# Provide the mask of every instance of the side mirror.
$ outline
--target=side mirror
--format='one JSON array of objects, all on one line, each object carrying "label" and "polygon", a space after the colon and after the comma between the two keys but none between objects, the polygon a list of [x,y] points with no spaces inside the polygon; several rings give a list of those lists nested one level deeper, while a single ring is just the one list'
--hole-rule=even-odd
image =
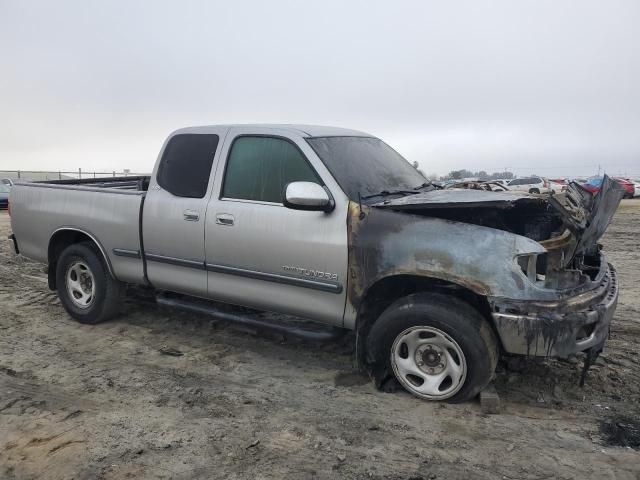
[{"label": "side mirror", "polygon": [[323,187],[318,184],[311,182],[293,182],[286,185],[284,199],[284,206],[288,208],[297,210],[318,211],[330,212],[334,209],[335,204],[328,191]]}]

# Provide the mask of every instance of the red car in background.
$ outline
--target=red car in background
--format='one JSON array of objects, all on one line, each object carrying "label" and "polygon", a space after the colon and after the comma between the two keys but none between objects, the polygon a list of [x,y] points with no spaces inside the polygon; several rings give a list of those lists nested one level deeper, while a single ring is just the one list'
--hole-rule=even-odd
[{"label": "red car in background", "polygon": [[633,198],[635,193],[635,187],[634,183],[626,179],[618,177],[614,177],[614,180],[618,182],[625,190],[625,194],[623,198]]},{"label": "red car in background", "polygon": [[[603,181],[603,177],[592,177],[585,182],[587,183],[582,183],[581,186],[590,192],[593,193],[599,192]],[[635,193],[635,185],[631,182],[625,179],[618,177],[614,177],[613,179],[624,188],[625,192],[623,198],[633,198]]]}]

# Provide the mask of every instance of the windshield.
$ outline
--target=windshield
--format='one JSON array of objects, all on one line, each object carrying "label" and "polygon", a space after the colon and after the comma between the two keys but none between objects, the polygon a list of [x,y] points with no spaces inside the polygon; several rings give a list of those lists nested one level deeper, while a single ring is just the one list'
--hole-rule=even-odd
[{"label": "windshield", "polygon": [[2,183],[0,183],[0,193],[9,193],[10,191],[10,187]]},{"label": "windshield", "polygon": [[359,194],[362,198],[378,194],[384,191],[391,192],[398,190],[412,190],[418,188],[428,182],[419,172],[394,150],[377,138],[365,137],[316,137],[306,139],[311,146],[318,155],[344,191],[351,199],[357,201]]}]

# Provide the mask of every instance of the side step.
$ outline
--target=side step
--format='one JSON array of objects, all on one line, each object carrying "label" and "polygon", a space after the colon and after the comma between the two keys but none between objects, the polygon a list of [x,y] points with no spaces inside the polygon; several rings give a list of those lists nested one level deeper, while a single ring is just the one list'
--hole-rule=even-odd
[{"label": "side step", "polygon": [[347,331],[341,328],[320,326],[316,329],[302,328],[289,322],[277,322],[260,317],[258,311],[253,311],[249,313],[230,311],[228,307],[223,309],[214,303],[182,296],[177,296],[164,293],[156,295],[157,304],[191,312],[210,316],[220,320],[232,322],[245,326],[266,330],[277,333],[317,342],[324,342],[334,340],[343,336]]}]

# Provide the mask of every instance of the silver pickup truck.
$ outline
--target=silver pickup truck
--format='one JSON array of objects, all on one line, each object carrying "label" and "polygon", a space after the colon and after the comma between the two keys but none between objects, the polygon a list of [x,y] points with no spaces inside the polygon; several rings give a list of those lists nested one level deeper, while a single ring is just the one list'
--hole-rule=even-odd
[{"label": "silver pickup truck", "polygon": [[[624,191],[607,177],[595,196],[573,183],[563,194],[543,195],[436,188],[385,142],[360,131],[305,125],[227,126],[186,127],[171,134],[163,145],[151,177],[53,181],[15,184],[9,200],[15,252],[48,265],[49,288],[56,289],[63,305],[74,320],[94,324],[120,313],[125,284],[139,284],[155,289],[159,302],[240,321],[260,323],[253,311],[276,312],[355,331],[358,364],[372,376],[380,389],[399,384],[414,395],[427,400],[464,401],[476,395],[492,379],[499,354],[563,357],[585,351],[587,368],[603,347],[619,295],[614,268],[608,264],[597,241],[604,234]],[[246,307],[234,313],[220,304]]]}]

